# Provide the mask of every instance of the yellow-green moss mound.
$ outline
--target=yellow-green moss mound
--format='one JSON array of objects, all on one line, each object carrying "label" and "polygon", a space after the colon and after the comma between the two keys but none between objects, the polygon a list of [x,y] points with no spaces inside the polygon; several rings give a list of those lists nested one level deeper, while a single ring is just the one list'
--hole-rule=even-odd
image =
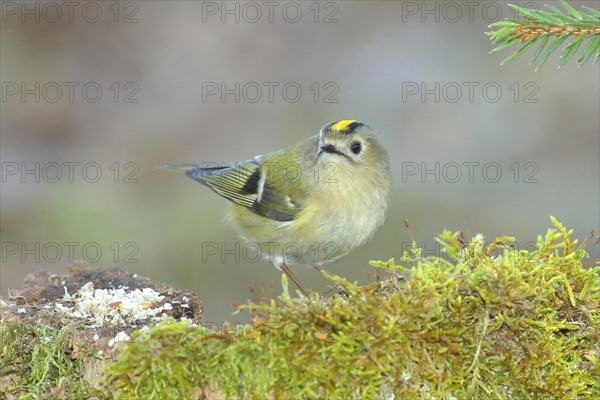
[{"label": "yellow-green moss mound", "polygon": [[340,287],[340,292],[329,299],[311,298],[292,299],[287,293],[275,301],[240,307],[254,316],[252,325],[230,327],[217,331],[180,322],[162,323],[147,333],[138,333],[116,363],[110,366],[106,377],[121,398],[198,398],[203,392],[210,398],[307,398],[352,399],[360,398],[431,399],[572,399],[599,398],[600,290],[599,267],[587,269],[581,265],[587,254],[561,225],[553,219],[558,231],[551,228],[532,251],[513,249],[510,238],[500,238],[486,245],[481,235],[464,244],[459,235],[446,232],[439,237],[448,257],[423,258],[418,247],[403,256],[401,264],[375,262],[375,266],[389,270],[390,277],[366,287],[359,287],[338,277],[328,277]]}]

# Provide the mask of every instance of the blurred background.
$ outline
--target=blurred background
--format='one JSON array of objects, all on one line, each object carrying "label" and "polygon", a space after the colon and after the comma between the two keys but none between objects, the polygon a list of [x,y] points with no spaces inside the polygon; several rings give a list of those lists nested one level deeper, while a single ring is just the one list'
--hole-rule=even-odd
[{"label": "blurred background", "polygon": [[[504,66],[498,65],[510,52],[489,55],[492,46],[485,34],[491,22],[516,16],[503,2],[198,2],[180,1],[96,2],[3,2],[1,30],[1,158],[2,162],[0,295],[7,296],[8,288],[20,288],[26,275],[41,268],[62,275],[72,259],[85,259],[99,267],[117,265],[129,271],[197,292],[204,302],[206,322],[243,321],[247,316],[233,315],[233,303],[244,303],[253,296],[248,287],[281,293],[281,274],[242,245],[233,230],[223,222],[228,202],[198,183],[155,167],[170,162],[225,162],[242,160],[278,149],[316,133],[324,123],[341,119],[358,119],[374,126],[392,158],[394,183],[388,219],[370,242],[326,269],[361,284],[371,281],[375,272],[368,260],[399,258],[411,242],[403,221],[408,218],[412,234],[430,256],[440,254],[433,237],[445,228],[471,236],[480,232],[489,240],[501,235],[515,235],[519,246],[526,248],[550,227],[552,214],[581,240],[600,224],[600,172],[599,67],[590,62],[579,69],[573,61],[557,71],[558,51],[538,73],[529,64],[534,49]],[[326,294],[329,283],[311,268],[295,267],[294,272],[310,288]],[[541,2],[519,2],[522,7],[541,8]],[[598,3],[578,1],[571,4],[598,8]],[[592,259],[599,256],[598,246],[589,246]]]}]

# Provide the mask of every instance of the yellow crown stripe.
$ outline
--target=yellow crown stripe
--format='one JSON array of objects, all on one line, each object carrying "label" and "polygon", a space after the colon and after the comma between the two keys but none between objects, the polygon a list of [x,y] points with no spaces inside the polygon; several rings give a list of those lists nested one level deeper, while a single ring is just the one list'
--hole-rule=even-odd
[{"label": "yellow crown stripe", "polygon": [[342,132],[348,130],[348,127],[353,123],[359,121],[353,120],[342,120],[338,122],[331,126],[331,130],[334,131],[338,131]]}]

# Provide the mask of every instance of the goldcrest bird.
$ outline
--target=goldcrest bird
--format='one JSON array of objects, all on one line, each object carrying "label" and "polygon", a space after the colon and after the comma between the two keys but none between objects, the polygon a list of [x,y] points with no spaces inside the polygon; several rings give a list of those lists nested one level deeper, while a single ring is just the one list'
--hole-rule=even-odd
[{"label": "goldcrest bird", "polygon": [[283,149],[242,162],[218,165],[178,164],[166,164],[162,168],[185,171],[187,176],[203,184],[232,202],[229,217],[237,228],[242,239],[258,247],[263,257],[282,270],[308,297],[309,293],[287,266],[297,264],[311,265],[320,270],[323,265],[334,261],[366,242],[383,223],[388,203],[391,182],[389,158],[384,148],[377,142],[374,130],[360,121],[342,120],[326,124],[316,135]]}]

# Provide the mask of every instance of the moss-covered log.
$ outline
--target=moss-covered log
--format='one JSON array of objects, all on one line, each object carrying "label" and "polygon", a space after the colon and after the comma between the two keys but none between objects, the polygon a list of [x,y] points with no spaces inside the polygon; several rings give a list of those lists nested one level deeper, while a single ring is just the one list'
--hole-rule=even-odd
[{"label": "moss-covered log", "polygon": [[[388,277],[361,288],[338,277],[327,276],[339,289],[330,297],[295,298],[286,291],[277,299],[265,299],[240,307],[240,312],[251,313],[252,324],[226,327],[219,330],[186,321],[167,320],[146,331],[133,333],[129,344],[93,387],[102,391],[102,396],[129,399],[206,398],[272,398],[276,399],[309,398],[347,399],[351,398],[440,399],[577,399],[600,398],[600,281],[597,260],[589,260],[584,245],[571,240],[571,232],[554,220],[556,228],[539,237],[536,249],[520,250],[507,236],[487,243],[480,234],[469,240],[456,233],[444,232],[439,238],[445,252],[443,257],[423,257],[417,245],[398,262],[374,262],[374,266],[386,270]],[[47,334],[15,331],[15,326],[3,323],[2,334],[3,351],[0,374],[6,377],[8,365],[33,365],[40,350],[26,346],[14,336]],[[67,386],[70,399],[91,394],[77,385]],[[35,374],[30,373],[14,377],[17,387],[25,387]],[[74,376],[64,365],[52,376]],[[68,363],[68,357],[53,357],[56,363]],[[60,346],[52,345],[47,351],[60,353]],[[16,390],[4,386],[4,394]]]}]

